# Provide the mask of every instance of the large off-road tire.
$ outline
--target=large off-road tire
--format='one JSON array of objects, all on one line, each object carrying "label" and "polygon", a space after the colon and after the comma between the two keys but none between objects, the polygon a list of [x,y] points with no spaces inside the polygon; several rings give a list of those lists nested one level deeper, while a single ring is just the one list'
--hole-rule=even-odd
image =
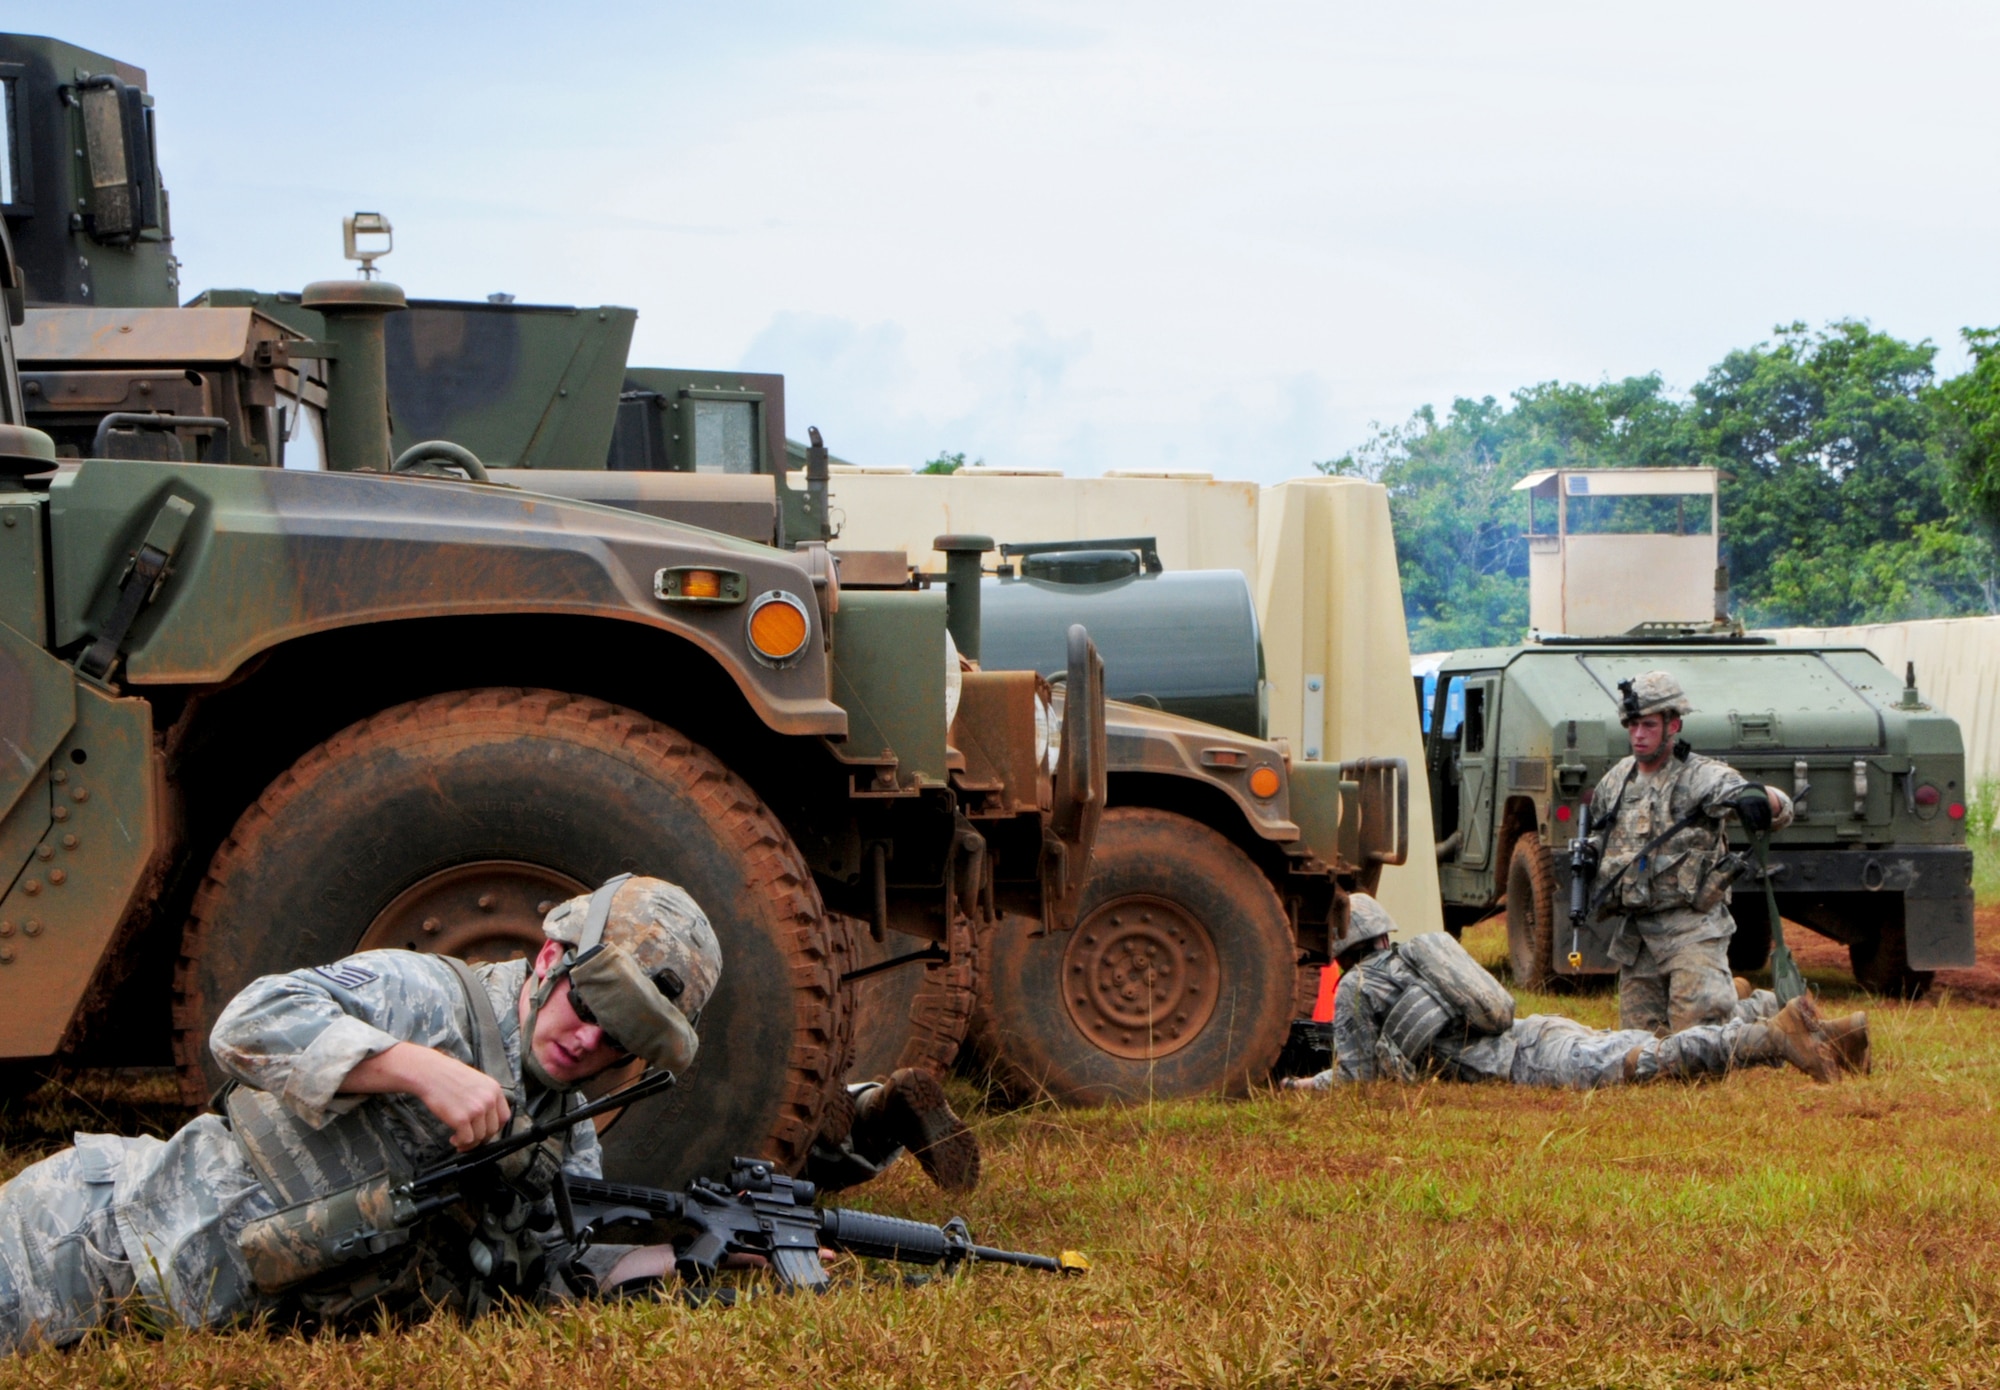
[{"label": "large off-road tire", "polygon": [[1556,977],[1553,959],[1557,888],[1552,853],[1535,832],[1525,832],[1515,840],[1509,865],[1506,895],[1506,911],[1510,967],[1515,987],[1532,991],[1547,990]]},{"label": "large off-road tire", "polygon": [[1934,978],[1934,972],[1914,970],[1908,966],[1905,930],[1900,922],[1883,927],[1872,939],[1849,944],[1850,963],[1858,983],[1871,991],[1886,997],[1912,1000],[1920,998],[1927,992]]},{"label": "large off-road tire", "polygon": [[[947,945],[952,959],[947,963],[903,965],[853,982],[850,1009],[854,1022],[854,1049],[848,1079],[854,1081],[883,1080],[899,1069],[919,1068],[940,1079],[948,1074],[965,1041],[975,1003],[978,959],[970,920],[955,914]],[[933,943],[898,932],[887,932],[884,942],[875,943],[864,925],[856,925],[855,969],[923,951]]]},{"label": "large off-road tire", "polygon": [[970,1040],[1002,1091],[1018,1102],[1043,1097],[1076,1106],[1213,1093],[1240,1094],[1266,1080],[1286,1041],[1298,986],[1297,952],[1285,912],[1272,886],[1247,855],[1215,830],[1179,815],[1141,807],[1109,810],[1101,825],[1073,930],[1037,936],[1038,922],[1011,915],[981,938],[980,991]]},{"label": "large off-road tire", "polygon": [[341,958],[361,945],[436,947],[493,958],[536,943],[540,909],[574,885],[593,885],[623,870],[663,877],[683,885],[710,916],[724,956],[722,979],[700,1018],[701,1054],[673,1092],[630,1110],[606,1135],[606,1175],[673,1186],[697,1174],[722,1172],[733,1154],[759,1152],[789,1167],[802,1162],[850,1042],[838,982],[851,948],[844,923],[830,920],[792,839],[755,794],[707,751],[640,713],[547,690],[487,689],[440,695],[396,707],[353,725],[306,754],[247,808],[211,863],[186,929],[175,985],[175,1045],[186,1091],[202,1095],[219,1078],[208,1054],[207,1035],[221,1007],[253,977]]}]

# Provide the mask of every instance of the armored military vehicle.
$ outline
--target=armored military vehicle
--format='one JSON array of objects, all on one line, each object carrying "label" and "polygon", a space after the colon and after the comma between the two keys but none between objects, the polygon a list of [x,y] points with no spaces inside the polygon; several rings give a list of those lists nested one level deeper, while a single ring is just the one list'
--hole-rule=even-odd
[{"label": "armored military vehicle", "polygon": [[[1118,710],[1107,753],[1118,800],[1106,833],[1149,867],[1102,880],[1152,874],[1156,893],[1132,913],[1130,887],[1088,910],[1094,929],[1045,942],[1044,913],[993,914],[988,955],[1020,962],[985,974],[987,1054],[1014,1089],[1081,1099],[1239,1087],[1260,1075],[1283,1041],[1300,953],[1313,958],[1352,887],[1370,886],[1406,840],[1401,764],[1378,762],[1288,771],[1283,751],[1261,740],[1261,654],[1242,577],[1169,576],[1118,597],[1043,581],[1059,569],[1072,582],[1090,556],[1045,556],[992,604],[999,632],[1033,629],[1039,643],[1034,668],[1061,681],[1067,662],[1065,603],[1077,602],[1137,633],[1160,608],[1183,612],[1197,590],[1227,629],[1234,660],[1218,683],[1214,661],[1136,665],[1121,651],[1114,677],[1143,703]],[[520,305],[498,295],[489,303],[417,300],[380,316],[393,452],[407,466],[437,471],[411,450],[450,453],[424,441],[445,438],[469,451],[482,478],[694,524],[783,548],[832,540],[824,451],[787,448],[781,376],[624,367],[634,316],[631,309]],[[31,410],[64,454],[214,459],[348,470],[369,465],[331,432],[324,402],[348,364],[325,357],[326,306],[294,294],[206,291],[185,311],[116,313],[69,308],[32,312],[25,334]],[[851,982],[859,1024],[854,1073],[868,1076],[901,1064],[948,1065],[976,1009],[970,913],[920,937],[884,926],[886,914],[828,887],[829,900],[873,928],[860,934]],[[832,552],[838,586],[851,597],[923,594],[933,581],[911,575],[903,558]],[[1097,992],[1076,997],[1016,977],[1055,948],[1081,941],[1067,965],[1099,979]],[[1134,961],[1176,961],[1190,997],[1129,984]],[[961,647],[977,654],[977,620],[951,617]],[[349,221],[350,254],[358,224],[386,234],[387,219],[364,213]],[[964,592],[945,601],[954,616],[975,610]],[[988,660],[974,687],[1015,662]],[[842,647],[854,662],[868,657],[859,637]],[[887,642],[873,654],[893,666],[902,654]]]},{"label": "armored military vehicle", "polygon": [[[1962,738],[1956,722],[1921,699],[1914,670],[1899,678],[1860,647],[1792,648],[1683,615],[1617,635],[1549,634],[1525,645],[1450,653],[1437,666],[1424,722],[1439,871],[1448,926],[1456,930],[1505,906],[1513,976],[1529,989],[1566,975],[1611,973],[1605,924],[1580,934],[1581,971],[1570,967],[1567,847],[1579,829],[1587,794],[1629,747],[1618,717],[1618,681],[1661,668],[1680,680],[1694,707],[1682,731],[1692,748],[1793,795],[1798,817],[1770,842],[1771,881],[1780,913],[1846,945],[1857,979],[1878,992],[1915,997],[1937,969],[1973,965],[1972,864],[1964,833],[1968,794]],[[1680,606],[1706,609],[1715,565],[1714,474],[1704,469],[1565,470],[1532,476],[1520,486],[1565,511],[1537,533],[1535,562],[1550,580],[1533,599],[1540,622],[1583,628],[1623,625],[1678,584]],[[1773,939],[1766,898],[1754,871],[1735,886],[1731,964],[1745,972],[1763,966]],[[1591,582],[1585,562],[1598,547],[1622,566],[1642,549],[1650,579],[1621,588]],[[1572,525],[1585,497],[1603,504],[1625,496],[1640,500],[1624,514],[1633,530],[1587,532]]]},{"label": "armored military vehicle", "polygon": [[[949,652],[944,592],[843,593],[823,543],[788,549],[493,482],[462,446],[438,444],[391,469],[383,322],[402,310],[400,290],[378,281],[326,281],[297,298],[322,327],[312,340],[249,308],[24,310],[30,287],[6,256],[7,299],[30,340],[82,348],[27,383],[66,447],[32,429],[7,334],[8,394],[0,496],[0,736],[12,751],[0,776],[0,971],[17,980],[0,1057],[141,1063],[177,1056],[190,1100],[214,1082],[204,1041],[219,1006],[251,976],[390,944],[478,958],[518,951],[550,903],[622,869],[659,873],[685,883],[710,913],[732,967],[705,1018],[703,1057],[673,1096],[626,1117],[611,1134],[610,1168],[656,1182],[707,1170],[747,1147],[799,1163],[851,1053],[856,926],[949,947],[955,924],[1010,912],[1058,925],[1074,914],[1104,796],[1101,664],[1079,630],[1060,717],[1034,672],[964,672]],[[89,74],[110,64],[65,48],[60,139],[16,144],[17,169],[48,197],[67,196]],[[316,470],[273,467],[305,421],[324,432]],[[102,412],[112,399],[167,408]],[[469,477],[440,477],[439,455]]]}]

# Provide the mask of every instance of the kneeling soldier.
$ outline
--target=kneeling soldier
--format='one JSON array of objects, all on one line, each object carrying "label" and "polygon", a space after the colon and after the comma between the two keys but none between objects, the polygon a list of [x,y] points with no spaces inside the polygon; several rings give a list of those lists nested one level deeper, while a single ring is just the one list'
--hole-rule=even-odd
[{"label": "kneeling soldier", "polygon": [[1683,718],[1693,710],[1679,682],[1666,671],[1651,671],[1621,684],[1623,721],[1633,752],[1609,769],[1592,793],[1591,807],[1599,828],[1591,839],[1602,855],[1593,902],[1599,920],[1616,922],[1607,953],[1619,965],[1620,1027],[1661,1033],[1729,1020],[1734,1002],[1727,947],[1736,925],[1730,910],[1731,886],[1746,862],[1729,851],[1725,818],[1734,814],[1754,833],[1782,830],[1793,820],[1794,806],[1785,792],[1750,782],[1727,764],[1695,753],[1679,737]]},{"label": "kneeling soldier", "polygon": [[1822,1083],[1870,1066],[1866,1014],[1823,1020],[1809,995],[1780,1008],[1770,992],[1739,990],[1727,1023],[1695,1026],[1661,1038],[1648,1029],[1596,1030],[1563,1017],[1535,1015],[1515,1021],[1512,996],[1447,933],[1431,933],[1391,946],[1392,919],[1371,897],[1354,895],[1346,929],[1333,946],[1344,973],[1336,990],[1333,1029],[1335,1066],[1313,1077],[1287,1081],[1289,1088],[1323,1090],[1348,1082],[1437,1078],[1579,1088],[1724,1074],[1737,1066],[1791,1064]]},{"label": "kneeling soldier", "polygon": [[[723,962],[712,926],[686,892],[661,880],[623,876],[555,908],[543,922],[547,942],[534,959],[473,966],[440,956],[385,949],[252,982],[221,1014],[210,1043],[231,1083],[221,1115],[201,1115],[167,1140],[78,1134],[75,1146],[29,1167],[0,1190],[0,1351],[71,1342],[131,1315],[144,1323],[222,1324],[262,1310],[331,1320],[379,1310],[418,1316],[441,1306],[476,1314],[500,1294],[534,1298],[552,1286],[561,1250],[552,1195],[555,1171],[598,1177],[599,1149],[588,1121],[507,1163],[507,1182],[481,1210],[456,1209],[404,1232],[341,1206],[341,1198],[380,1174],[407,1174],[575,1106],[579,1084],[637,1055],[653,1066],[683,1071],[698,1046],[693,1024],[715,987]],[[343,1219],[364,1237],[334,1259]]]}]

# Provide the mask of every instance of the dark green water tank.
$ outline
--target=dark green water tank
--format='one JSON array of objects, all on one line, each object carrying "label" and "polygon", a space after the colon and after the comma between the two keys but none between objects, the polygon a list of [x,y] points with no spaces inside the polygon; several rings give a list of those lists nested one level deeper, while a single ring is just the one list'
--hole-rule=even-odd
[{"label": "dark green water tank", "polygon": [[[1066,669],[1066,632],[1072,622],[1085,625],[1104,660],[1107,696],[1140,703],[1261,738],[1262,653],[1256,615],[1248,582],[1237,570],[1129,573],[1136,565],[1101,568],[1097,552],[1061,557],[1060,569],[1087,582],[1067,582],[1043,578],[990,578],[983,582],[981,600],[981,665],[990,669],[1034,669],[1051,676]],[[1123,568],[1126,577],[1090,582],[1097,575]]]}]

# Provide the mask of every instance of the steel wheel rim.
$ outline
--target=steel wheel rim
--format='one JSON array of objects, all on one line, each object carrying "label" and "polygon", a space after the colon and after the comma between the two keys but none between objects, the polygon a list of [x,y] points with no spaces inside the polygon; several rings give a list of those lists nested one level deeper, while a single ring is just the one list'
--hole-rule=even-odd
[{"label": "steel wheel rim", "polygon": [[375,918],[354,948],[358,951],[385,948],[449,955],[470,962],[501,961],[534,955],[545,939],[540,926],[548,911],[563,900],[591,891],[577,880],[557,870],[520,861],[494,859],[469,862],[431,873],[399,894]]},{"label": "steel wheel rim", "polygon": [[1062,998],[1071,1021],[1092,1044],[1114,1057],[1140,1061],[1160,1059],[1186,1048],[1200,1035],[1214,1014],[1220,994],[1220,963],[1212,936],[1201,921],[1175,902],[1149,895],[1131,895],[1097,907],[1071,932],[1062,961]]}]

